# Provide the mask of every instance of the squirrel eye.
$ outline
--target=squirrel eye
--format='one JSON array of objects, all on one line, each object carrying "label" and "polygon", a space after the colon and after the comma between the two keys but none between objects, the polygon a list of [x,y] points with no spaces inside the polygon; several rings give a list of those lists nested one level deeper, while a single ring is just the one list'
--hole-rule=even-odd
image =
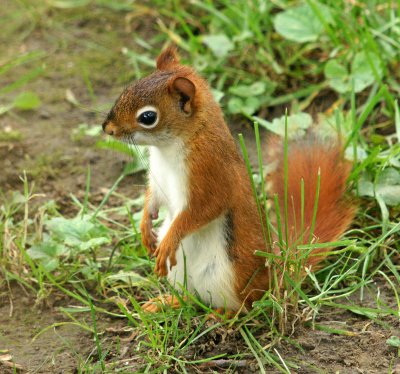
[{"label": "squirrel eye", "polygon": [[148,127],[146,128],[153,127],[157,124],[158,119],[157,112],[156,112],[152,110],[147,110],[143,112],[137,117],[137,121],[144,127]]}]

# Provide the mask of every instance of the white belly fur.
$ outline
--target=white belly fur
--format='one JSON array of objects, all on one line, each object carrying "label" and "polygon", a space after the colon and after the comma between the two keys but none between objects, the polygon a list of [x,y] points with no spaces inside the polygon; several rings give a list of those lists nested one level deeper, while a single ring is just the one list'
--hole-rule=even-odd
[{"label": "white belly fur", "polygon": [[[224,226],[226,217],[221,216],[187,237],[183,240],[177,253],[177,265],[170,270],[168,265],[168,279],[173,286],[178,289],[186,285],[188,291],[199,296],[204,303],[215,308],[224,307],[235,310],[241,307],[234,290],[234,276],[233,269],[226,250],[226,243]],[[168,215],[158,233],[160,242],[165,235],[174,219],[187,205],[188,193],[188,182],[186,162],[186,156],[182,150],[182,143],[177,143],[167,148],[151,148],[150,157],[150,168],[151,172],[149,176],[152,192],[161,204],[168,208]]]}]

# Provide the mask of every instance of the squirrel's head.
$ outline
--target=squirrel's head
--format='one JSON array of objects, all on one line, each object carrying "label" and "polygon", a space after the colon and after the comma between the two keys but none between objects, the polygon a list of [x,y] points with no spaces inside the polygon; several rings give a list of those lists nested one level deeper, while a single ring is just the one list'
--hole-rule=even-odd
[{"label": "squirrel's head", "polygon": [[198,117],[201,116],[203,102],[214,102],[206,82],[189,67],[180,64],[175,47],[169,47],[157,57],[157,70],[152,74],[128,86],[118,98],[103,124],[103,130],[108,134],[125,141],[147,145],[158,145],[167,144],[171,138],[187,136],[196,131],[196,127],[200,122]]}]

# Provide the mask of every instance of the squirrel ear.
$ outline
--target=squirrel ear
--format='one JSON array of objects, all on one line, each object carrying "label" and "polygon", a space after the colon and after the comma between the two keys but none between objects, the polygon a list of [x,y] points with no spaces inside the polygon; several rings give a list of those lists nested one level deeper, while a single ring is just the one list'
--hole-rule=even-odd
[{"label": "squirrel ear", "polygon": [[194,109],[193,102],[196,90],[194,83],[189,79],[185,77],[176,77],[172,82],[171,87],[173,92],[179,96],[179,105],[181,110],[186,114],[191,115]]},{"label": "squirrel ear", "polygon": [[164,50],[158,57],[156,63],[157,69],[160,70],[167,70],[179,64],[180,60],[175,46],[170,46]]}]

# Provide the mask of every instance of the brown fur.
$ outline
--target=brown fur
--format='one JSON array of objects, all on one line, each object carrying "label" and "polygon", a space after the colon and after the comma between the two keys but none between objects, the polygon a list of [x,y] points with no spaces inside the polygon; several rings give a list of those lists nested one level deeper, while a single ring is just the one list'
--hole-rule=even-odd
[{"label": "brown fur", "polygon": [[179,65],[180,61],[178,54],[175,46],[170,46],[164,50],[158,57],[156,63],[157,69],[160,70],[167,70],[172,69]]},{"label": "brown fur", "polygon": [[[263,258],[254,255],[255,250],[270,251],[262,236],[262,225],[253,196],[249,178],[242,158],[225,122],[220,108],[213,98],[207,83],[190,68],[179,64],[179,59],[174,48],[169,48],[157,58],[157,71],[127,88],[118,99],[103,125],[104,131],[121,139],[137,132],[145,131],[156,136],[162,133],[166,140],[178,137],[183,141],[187,151],[187,162],[189,169],[189,195],[187,208],[178,215],[157,249],[155,236],[152,230],[151,217],[158,211],[158,207],[149,205],[151,194],[150,186],[147,191],[141,228],[143,244],[157,256],[155,272],[162,276],[167,274],[166,262],[169,257],[172,266],[176,265],[175,253],[182,239],[223,214],[229,214],[229,245],[226,249],[235,269],[235,287],[238,298],[250,308],[252,302],[258,299],[271,287],[268,267]],[[321,166],[321,192],[315,234],[322,241],[331,241],[339,237],[347,227],[353,215],[353,209],[345,204],[342,199],[349,167],[341,161],[339,148],[326,149],[317,143],[298,143],[291,145],[289,193],[294,198],[296,215],[290,219],[289,227],[298,226],[299,179],[304,177],[306,189],[306,227],[309,227],[312,215],[313,201],[312,197],[315,193],[315,170]],[[136,123],[135,112],[145,105],[155,105],[161,114],[159,123],[154,129],[144,129]],[[276,191],[282,200],[283,177],[282,162],[271,177]],[[313,257],[310,263],[314,265],[321,258]],[[296,233],[291,228],[291,238],[295,241]]]},{"label": "brown fur", "polygon": [[[326,142],[312,136],[307,138],[289,142],[288,147],[288,226],[289,248],[299,244],[305,244],[309,242],[311,226],[314,213],[314,208],[318,178],[318,171],[320,171],[320,188],[315,225],[312,235],[312,243],[337,241],[351,223],[355,212],[355,207],[349,200],[344,198],[346,186],[346,181],[350,172],[351,164],[343,159],[342,151],[340,145],[331,139]],[[277,167],[267,180],[272,183],[271,195],[277,194],[279,198],[280,216],[284,217],[284,148],[282,142],[272,138],[269,143],[269,153],[272,160],[279,160]],[[323,253],[329,251],[329,248],[313,250],[312,255],[308,257],[306,266],[314,266],[323,260]],[[304,229],[301,233],[301,182],[302,178],[304,182]],[[285,232],[284,219],[282,218],[283,232]],[[303,240],[299,240],[302,234]]]}]

